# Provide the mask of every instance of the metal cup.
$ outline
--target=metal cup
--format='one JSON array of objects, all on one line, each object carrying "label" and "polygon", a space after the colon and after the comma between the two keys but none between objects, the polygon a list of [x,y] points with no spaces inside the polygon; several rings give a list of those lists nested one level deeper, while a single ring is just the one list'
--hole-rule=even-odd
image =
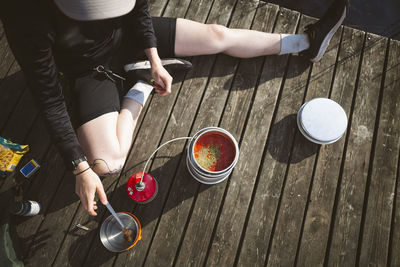
[{"label": "metal cup", "polygon": [[106,248],[110,251],[115,252],[121,252],[126,251],[132,248],[141,238],[141,226],[139,220],[133,214],[126,212],[118,212],[117,215],[120,219],[124,225],[126,229],[129,229],[133,231],[134,238],[132,242],[124,238],[124,234],[123,230],[115,218],[111,215],[105,219],[101,226],[100,231],[100,237],[101,241]]}]

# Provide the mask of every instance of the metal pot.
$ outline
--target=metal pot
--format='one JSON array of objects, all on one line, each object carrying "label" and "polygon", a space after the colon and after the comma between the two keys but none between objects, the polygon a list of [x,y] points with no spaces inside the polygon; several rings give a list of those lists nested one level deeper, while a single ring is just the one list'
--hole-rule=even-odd
[{"label": "metal pot", "polygon": [[132,248],[141,238],[141,226],[139,220],[132,214],[128,212],[118,212],[117,215],[120,219],[126,228],[132,230],[134,236],[133,241],[129,241],[124,238],[123,230],[115,218],[111,215],[105,219],[101,226],[100,231],[100,237],[101,241],[106,248],[110,251],[115,252],[121,252],[126,251]]},{"label": "metal pot", "polygon": [[[192,139],[188,147],[187,154],[186,162],[189,173],[198,181],[205,184],[214,184],[219,183],[225,180],[230,174],[237,163],[239,156],[239,149],[238,144],[236,140],[229,132],[222,128],[218,127],[208,127],[202,129],[195,134]],[[207,170],[200,166],[195,159],[194,154],[194,145],[203,135],[209,133],[216,133],[221,135],[227,139],[231,142],[234,148],[235,152],[235,156],[231,164],[226,168],[222,170],[218,171],[213,171]]]}]

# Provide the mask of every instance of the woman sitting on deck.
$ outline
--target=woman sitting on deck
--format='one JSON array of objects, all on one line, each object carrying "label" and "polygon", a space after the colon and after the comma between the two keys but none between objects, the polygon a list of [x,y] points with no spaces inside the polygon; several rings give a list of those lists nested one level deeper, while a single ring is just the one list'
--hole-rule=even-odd
[{"label": "woman sitting on deck", "polygon": [[[76,176],[76,192],[79,196],[85,209],[92,215],[96,215],[97,204],[94,200],[96,191],[102,204],[107,204],[107,198],[99,177],[120,171],[127,157],[138,117],[153,87],[158,94],[163,96],[171,93],[172,71],[188,69],[192,65],[184,60],[165,60],[159,59],[223,53],[232,56],[242,58],[301,52],[313,62],[320,61],[332,37],[344,20],[347,9],[347,0],[335,0],[321,20],[314,24],[308,25],[304,34],[274,34],[242,29],[230,29],[220,25],[199,23],[185,19],[150,17],[146,0],[40,0],[36,1],[14,0],[0,3],[0,14],[9,44],[26,78],[50,134],[66,164]],[[59,79],[59,70],[73,81],[72,93],[78,104],[79,121],[75,132],[68,114]],[[122,76],[139,82],[130,87],[128,82],[122,85]],[[147,58],[148,61],[136,62]],[[124,66],[126,73],[122,71]]]}]

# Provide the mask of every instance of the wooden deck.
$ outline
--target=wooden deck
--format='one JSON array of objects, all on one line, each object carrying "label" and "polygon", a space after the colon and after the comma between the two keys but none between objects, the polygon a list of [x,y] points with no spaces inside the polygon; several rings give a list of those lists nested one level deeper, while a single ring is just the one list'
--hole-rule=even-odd
[{"label": "wooden deck", "polygon": [[[132,211],[142,223],[142,240],[129,252],[118,254],[108,252],[100,242],[98,231],[101,223],[109,214],[102,206],[96,219],[87,216],[74,192],[74,178],[64,167],[60,157],[51,143],[24,82],[22,73],[8,48],[6,39],[0,26],[0,124],[1,136],[22,144],[29,144],[31,151],[23,160],[36,159],[42,166],[39,174],[24,184],[24,198],[41,202],[43,214],[30,218],[14,218],[27,266],[99,266],[233,266],[309,266],[400,265],[400,195],[399,172],[400,130],[400,42],[345,27],[341,28],[334,37],[322,61],[314,65],[298,55],[272,56],[241,60],[222,55],[190,58],[195,68],[181,82],[173,85],[173,94],[167,97],[152,96],[140,118],[130,156],[122,173],[103,180],[110,201],[117,211]],[[145,205],[136,205],[125,194],[125,185],[131,174],[142,170],[144,162],[158,145],[175,137],[188,136],[207,126],[220,126],[231,132],[240,143],[240,159],[230,178],[220,184],[209,186],[198,183],[188,173],[185,163],[185,142],[175,142],[159,152],[149,171],[158,179],[160,189],[155,200]],[[152,16],[184,17],[202,22],[223,24],[233,28],[250,28],[261,31],[294,33],[301,32],[313,19],[277,6],[253,0],[150,0]],[[346,135],[333,145],[321,146],[310,143],[297,130],[295,115],[302,103],[316,97],[328,97],[340,103],[348,115],[349,123]],[[90,227],[90,232],[75,228],[78,223]],[[5,187],[5,182],[0,180],[0,187]]]}]

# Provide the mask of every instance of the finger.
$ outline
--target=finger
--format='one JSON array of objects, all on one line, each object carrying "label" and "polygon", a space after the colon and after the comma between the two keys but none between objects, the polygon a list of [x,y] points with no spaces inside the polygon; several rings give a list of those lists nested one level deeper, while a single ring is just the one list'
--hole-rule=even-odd
[{"label": "finger", "polygon": [[155,84],[158,86],[163,90],[165,90],[166,86],[163,79],[161,77],[158,82]]},{"label": "finger", "polygon": [[107,197],[102,184],[100,183],[101,184],[97,186],[96,189],[99,196],[99,198],[102,204],[105,205],[108,203]]},{"label": "finger", "polygon": [[169,94],[165,88],[164,86],[164,88],[160,88],[158,93],[159,93],[160,96],[164,96]]},{"label": "finger", "polygon": [[91,215],[95,216],[97,215],[94,211],[93,206],[95,205],[93,205],[95,193],[94,191],[90,190],[90,191],[88,195],[88,211]]},{"label": "finger", "polygon": [[155,89],[161,91],[165,90],[164,89],[164,88],[160,86],[161,85],[155,83],[154,86]]},{"label": "finger", "polygon": [[154,84],[154,88],[157,93],[160,94],[164,92],[164,89],[159,86],[158,84]]},{"label": "finger", "polygon": [[172,79],[168,78],[167,78],[165,82],[166,87],[165,85],[165,87],[167,94],[171,94],[171,89]]},{"label": "finger", "polygon": [[80,192],[78,195],[80,198],[83,208],[87,211],[88,211],[88,202],[85,196],[86,195]]}]

